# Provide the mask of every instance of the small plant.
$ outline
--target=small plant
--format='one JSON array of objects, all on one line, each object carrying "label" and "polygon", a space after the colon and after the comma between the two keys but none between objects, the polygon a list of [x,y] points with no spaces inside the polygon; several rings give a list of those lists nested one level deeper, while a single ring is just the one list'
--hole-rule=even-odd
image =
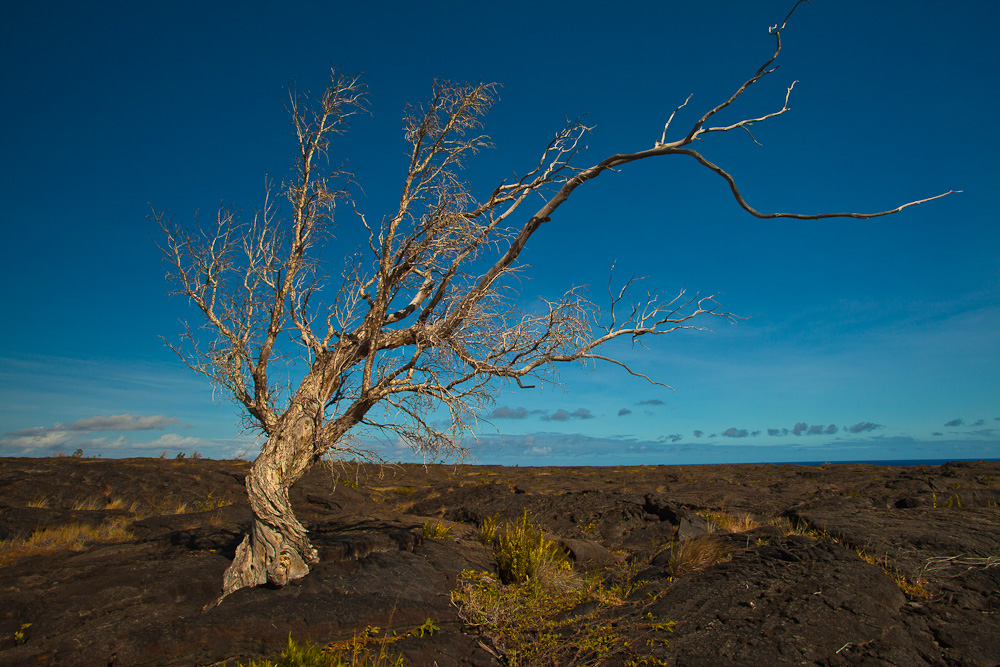
[{"label": "small plant", "polygon": [[616,606],[623,605],[635,591],[646,585],[648,581],[635,578],[644,563],[637,559],[627,559],[623,553],[619,552],[614,564],[607,568],[603,576],[604,586],[600,589],[602,593],[600,597],[601,603],[606,606]]},{"label": "small plant", "polygon": [[93,498],[94,497],[83,500],[75,501],[70,508],[75,511],[91,511],[105,509],[107,503],[103,499]]},{"label": "small plant", "polygon": [[[648,611],[648,605],[659,599],[655,595],[647,601],[623,601],[602,587],[600,575],[582,581],[576,578],[570,586],[565,580],[558,585],[547,584],[536,579],[505,585],[493,574],[468,570],[462,573],[452,596],[462,618],[479,629],[490,641],[505,664],[515,667],[536,667],[561,665],[592,666],[602,665],[617,657],[626,665],[666,665],[663,661],[649,653],[668,643],[665,634],[673,631],[674,623],[660,619]],[[612,614],[605,613],[608,606],[623,607]]]},{"label": "small plant", "polygon": [[878,557],[869,553],[864,549],[855,549],[857,556],[866,562],[879,568],[892,579],[899,589],[911,600],[924,599],[929,599],[934,596],[924,587],[926,581],[909,577],[906,573],[893,565],[885,557]]},{"label": "small plant", "polygon": [[755,518],[748,514],[729,514],[723,511],[718,512],[714,512],[710,510],[705,510],[700,514],[705,518],[723,530],[735,533],[746,532],[758,528],[761,524]]},{"label": "small plant", "polygon": [[33,508],[41,508],[46,509],[51,507],[51,499],[47,496],[39,496],[32,500],[27,503],[27,506]]},{"label": "small plant", "polygon": [[139,506],[139,502],[137,501],[128,502],[122,498],[112,498],[106,505],[105,509],[110,510],[125,510],[133,513],[136,512]]},{"label": "small plant", "polygon": [[546,539],[540,528],[534,525],[525,510],[522,517],[514,524],[507,523],[503,530],[496,530],[496,536],[492,543],[499,574],[503,583],[523,582],[536,578],[544,577],[556,570],[569,570],[570,566],[567,556],[555,542]]},{"label": "small plant", "polygon": [[481,543],[487,546],[491,546],[496,536],[499,526],[496,515],[493,515],[482,522],[479,528],[479,539]]},{"label": "small plant", "polygon": [[671,576],[675,577],[685,572],[700,570],[730,559],[733,548],[727,545],[712,534],[672,543],[669,547],[669,557],[667,569]]},{"label": "small plant", "polygon": [[13,635],[16,645],[21,645],[26,642],[25,633],[24,631],[32,625],[32,623],[22,623],[19,628],[19,629],[14,632]]},{"label": "small plant", "polygon": [[494,576],[484,572],[464,571],[460,576],[458,588],[452,593],[453,602],[459,607],[461,617],[484,632],[512,667],[527,667],[537,665],[598,665],[606,657],[622,649],[627,641],[611,621],[600,618],[596,611],[580,614],[573,611],[590,597],[589,591],[582,587],[562,589],[542,585],[537,581],[526,581],[505,585]]},{"label": "small plant", "polygon": [[411,634],[423,638],[425,633],[429,636],[433,636],[434,633],[440,630],[440,627],[435,624],[431,618],[427,618],[424,624],[413,630]]},{"label": "small plant", "polygon": [[404,663],[401,655],[390,656],[386,651],[387,642],[379,642],[379,651],[375,652],[367,644],[368,634],[360,638],[358,637],[343,643],[353,645],[337,650],[328,650],[305,641],[300,644],[289,636],[288,642],[278,662],[267,660],[260,662],[252,661],[244,666],[241,662],[237,667],[403,667]]},{"label": "small plant", "polygon": [[181,460],[185,459],[186,455],[184,452],[179,452],[176,457],[176,460]]},{"label": "small plant", "polygon": [[423,524],[422,531],[422,539],[443,539],[447,537],[451,534],[452,526],[448,526],[439,521],[438,521],[432,526],[429,520]]},{"label": "small plant", "polygon": [[417,488],[410,486],[404,486],[402,487],[395,487],[389,490],[390,492],[396,495],[402,496],[406,496],[411,495],[416,492]]},{"label": "small plant", "polygon": [[[957,493],[952,496],[947,496],[940,506],[946,509],[956,509],[960,510],[964,508],[961,499]],[[932,507],[936,510],[939,506],[938,500],[936,492],[932,492]]]},{"label": "small plant", "polygon": [[72,455],[73,458],[82,458],[83,456],[83,452],[82,448],[78,448]]},{"label": "small plant", "polygon": [[[232,501],[214,498],[214,491],[210,491],[205,500],[192,502],[190,506],[192,512],[204,512],[231,505]],[[174,512],[178,514],[183,513],[187,509],[186,504],[181,511]]]}]

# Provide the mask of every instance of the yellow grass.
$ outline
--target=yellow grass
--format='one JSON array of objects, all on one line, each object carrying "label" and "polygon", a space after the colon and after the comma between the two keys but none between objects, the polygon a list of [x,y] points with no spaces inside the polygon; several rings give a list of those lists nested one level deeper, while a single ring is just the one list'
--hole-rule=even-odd
[{"label": "yellow grass", "polygon": [[105,509],[110,510],[125,510],[134,513],[138,508],[140,504],[138,501],[129,502],[121,498],[113,498],[107,505]]},{"label": "yellow grass", "polygon": [[121,517],[106,521],[96,526],[75,523],[43,528],[37,530],[27,537],[17,536],[0,541],[0,567],[8,565],[25,557],[42,555],[64,550],[82,551],[87,543],[100,543],[119,542],[131,539],[132,535],[127,527],[132,519]]},{"label": "yellow grass", "polygon": [[78,500],[71,505],[71,509],[75,511],[90,511],[102,509],[105,509],[106,503],[104,500],[96,498],[90,498],[85,500]]},{"label": "yellow grass", "polygon": [[670,554],[668,566],[671,576],[676,576],[685,572],[701,570],[715,564],[730,560],[733,549],[715,536],[707,535],[673,543],[668,547]]},{"label": "yellow grass", "polygon": [[929,599],[933,597],[932,593],[925,588],[926,581],[922,579],[913,579],[904,572],[893,565],[884,557],[878,557],[868,552],[864,549],[856,549],[855,551],[859,558],[870,564],[881,568],[896,584],[899,589],[910,599]]},{"label": "yellow grass", "polygon": [[747,532],[761,526],[760,522],[751,515],[746,513],[736,514],[730,514],[723,511],[715,512],[707,510],[701,514],[719,528],[728,532],[735,533]]}]

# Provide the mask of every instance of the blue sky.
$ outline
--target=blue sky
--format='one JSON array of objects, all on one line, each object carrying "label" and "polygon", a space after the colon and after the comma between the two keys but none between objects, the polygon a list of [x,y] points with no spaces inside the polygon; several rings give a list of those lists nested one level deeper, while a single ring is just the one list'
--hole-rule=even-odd
[{"label": "blue sky", "polygon": [[[505,84],[487,125],[497,147],[471,165],[467,178],[484,190],[529,164],[569,116],[595,126],[580,164],[652,146],[671,110],[693,95],[672,126],[678,130],[732,93],[772,52],[767,27],[784,18],[791,1],[728,2],[508,3],[498,6],[453,2],[354,4],[337,3],[189,2],[21,3],[7,7],[0,35],[3,85],[0,241],[5,302],[0,341],[0,455],[46,456],[59,451],[114,457],[198,451],[212,457],[252,451],[254,436],[239,432],[235,407],[179,363],[158,337],[178,335],[182,318],[196,319],[182,299],[169,299],[149,204],[189,220],[196,211],[210,218],[222,200],[249,208],[262,200],[265,177],[282,178],[291,166],[293,138],[284,108],[289,83],[319,92],[331,64],[365,75],[373,114],[359,119],[333,148],[354,169],[365,193],[358,205],[376,220],[392,207],[405,166],[401,109],[427,95],[434,77]],[[740,210],[720,178],[679,157],[637,164],[587,183],[532,240],[522,259],[532,266],[521,292],[526,305],[583,284],[598,299],[616,262],[616,275],[638,274],[663,289],[718,294],[728,310],[752,317],[735,326],[714,323],[714,331],[663,336],[644,349],[619,346],[613,352],[674,390],[652,386],[613,367],[562,370],[562,386],[502,392],[473,453],[480,462],[579,465],[1000,457],[1000,218],[996,195],[998,179],[996,2],[815,1],[799,8],[786,30],[780,69],[726,112],[729,122],[779,109],[786,85],[797,79],[790,112],[757,128],[758,147],[745,134],[711,135],[699,150],[734,174],[750,204],[763,211],[876,211],[956,188],[961,193],[877,220],[759,221]],[[329,254],[353,251],[360,237],[346,220]],[[387,456],[406,456],[388,443]]]}]

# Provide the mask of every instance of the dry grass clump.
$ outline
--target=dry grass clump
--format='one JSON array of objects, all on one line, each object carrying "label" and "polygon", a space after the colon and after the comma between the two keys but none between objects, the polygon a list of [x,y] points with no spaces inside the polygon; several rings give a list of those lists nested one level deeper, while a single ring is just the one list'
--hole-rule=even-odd
[{"label": "dry grass clump", "polygon": [[913,578],[895,566],[885,557],[878,557],[860,548],[855,550],[858,557],[870,564],[880,568],[893,580],[902,593],[912,600],[921,599],[931,599],[934,595],[925,588],[926,580]]},{"label": "dry grass clump", "polygon": [[89,511],[102,510],[107,508],[107,501],[94,497],[92,497],[85,500],[77,500],[71,505],[70,509],[74,511]]},{"label": "dry grass clump", "polygon": [[132,535],[127,526],[131,523],[132,519],[127,517],[116,517],[95,526],[76,523],[40,528],[27,537],[17,536],[0,541],[0,568],[26,557],[42,555],[64,550],[83,551],[87,543],[108,543],[125,541],[131,539]]},{"label": "dry grass clump", "polygon": [[668,546],[669,556],[667,568],[671,576],[675,577],[686,572],[697,571],[729,560],[734,549],[713,535],[706,535],[673,543]]},{"label": "dry grass clump", "polygon": [[94,496],[73,501],[54,499],[48,496],[40,496],[28,502],[27,507],[43,509],[66,509],[83,512],[106,511],[125,511],[127,515],[110,517],[96,525],[78,522],[40,528],[27,535],[16,535],[0,542],[0,568],[23,558],[65,550],[80,551],[85,549],[88,543],[107,543],[125,541],[133,537],[128,527],[132,522],[155,516],[184,514],[191,512],[204,512],[232,504],[231,501],[215,498],[210,492],[204,500],[191,503],[162,501],[151,506],[137,500],[131,501],[120,497]]},{"label": "dry grass clump", "polygon": [[735,533],[747,532],[760,527],[761,523],[751,515],[746,513],[734,514],[727,513],[724,511],[714,512],[710,510],[703,511],[701,515],[719,528],[728,532]]},{"label": "dry grass clump", "polygon": [[924,586],[929,582],[921,578],[913,578],[904,571],[896,566],[886,557],[878,557],[863,548],[854,548],[839,537],[824,531],[813,529],[804,524],[795,525],[786,518],[781,517],[773,520],[770,524],[781,527],[787,535],[801,535],[815,539],[829,539],[847,549],[853,549],[858,557],[868,563],[882,569],[885,574],[891,578],[902,593],[912,600],[925,600],[933,598],[933,593]]}]

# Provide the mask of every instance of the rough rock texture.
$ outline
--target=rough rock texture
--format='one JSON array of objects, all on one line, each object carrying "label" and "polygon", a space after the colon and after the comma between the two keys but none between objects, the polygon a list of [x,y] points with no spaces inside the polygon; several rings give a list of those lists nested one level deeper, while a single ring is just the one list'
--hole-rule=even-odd
[{"label": "rough rock texture", "polygon": [[[955,463],[939,467],[889,468],[863,465],[781,466],[774,465],[604,468],[504,468],[492,466],[451,466],[315,469],[292,490],[292,501],[322,557],[309,576],[282,589],[244,589],[205,611],[218,594],[223,573],[250,519],[242,484],[248,464],[227,460],[0,459],[0,563],[0,661],[3,665],[204,665],[278,655],[289,635],[321,644],[351,638],[373,625],[404,633],[432,620],[439,631],[413,634],[391,645],[413,665],[498,665],[473,628],[464,626],[449,596],[462,569],[492,570],[494,557],[476,538],[476,526],[489,516],[512,521],[527,512],[584,568],[595,571],[626,560],[644,583],[632,594],[650,600],[655,616],[677,622],[654,654],[671,665],[998,665],[1000,656],[1000,463]],[[17,540],[41,528],[67,526],[121,525],[128,531],[110,541],[80,543],[16,554]],[[671,549],[711,534],[729,558],[701,568],[672,570]],[[752,514],[757,525],[722,531],[713,517]],[[426,522],[453,526],[444,539],[422,538]]]}]

